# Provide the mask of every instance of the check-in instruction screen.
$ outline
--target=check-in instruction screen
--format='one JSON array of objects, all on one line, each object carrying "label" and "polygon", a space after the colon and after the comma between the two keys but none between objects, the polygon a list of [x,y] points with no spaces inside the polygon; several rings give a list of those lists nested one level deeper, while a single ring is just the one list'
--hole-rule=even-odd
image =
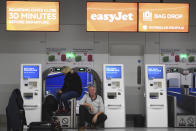
[{"label": "check-in instruction screen", "polygon": [[28,66],[23,66],[23,79],[34,78],[39,78],[39,66],[30,66],[26,65]]},{"label": "check-in instruction screen", "polygon": [[7,1],[6,21],[6,29],[9,31],[59,31],[59,2],[51,2],[23,1]]},{"label": "check-in instruction screen", "polygon": [[163,79],[163,67],[161,66],[148,66],[147,71],[148,69],[148,79]]},{"label": "check-in instruction screen", "polygon": [[106,79],[110,79],[115,78],[119,79],[123,76],[120,75],[122,74],[121,71],[121,66],[106,66]]}]

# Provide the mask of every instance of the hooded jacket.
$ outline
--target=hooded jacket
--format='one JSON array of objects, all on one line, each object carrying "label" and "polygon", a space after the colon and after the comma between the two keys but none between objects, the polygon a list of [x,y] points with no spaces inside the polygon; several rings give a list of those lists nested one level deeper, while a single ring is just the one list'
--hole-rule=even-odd
[{"label": "hooded jacket", "polygon": [[64,80],[64,84],[61,90],[62,90],[63,93],[69,91],[75,91],[81,95],[82,91],[82,83],[80,77],[76,72],[72,73],[69,72],[66,76]]}]

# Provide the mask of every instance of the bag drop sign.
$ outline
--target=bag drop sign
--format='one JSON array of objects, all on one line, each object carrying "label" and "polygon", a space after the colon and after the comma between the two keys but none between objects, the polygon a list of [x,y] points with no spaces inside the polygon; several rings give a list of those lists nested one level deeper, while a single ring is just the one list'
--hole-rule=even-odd
[{"label": "bag drop sign", "polygon": [[189,4],[177,3],[139,3],[139,31],[142,32],[188,32],[189,30]]}]

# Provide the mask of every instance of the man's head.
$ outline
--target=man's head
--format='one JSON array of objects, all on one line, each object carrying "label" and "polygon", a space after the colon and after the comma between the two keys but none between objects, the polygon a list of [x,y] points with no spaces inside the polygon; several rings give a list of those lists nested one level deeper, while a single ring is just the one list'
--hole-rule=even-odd
[{"label": "man's head", "polygon": [[72,72],[72,69],[70,67],[66,66],[61,70],[62,73],[67,74],[70,72]]},{"label": "man's head", "polygon": [[90,86],[89,88],[88,86],[88,91],[91,97],[92,96],[96,95],[96,87],[92,86]]}]

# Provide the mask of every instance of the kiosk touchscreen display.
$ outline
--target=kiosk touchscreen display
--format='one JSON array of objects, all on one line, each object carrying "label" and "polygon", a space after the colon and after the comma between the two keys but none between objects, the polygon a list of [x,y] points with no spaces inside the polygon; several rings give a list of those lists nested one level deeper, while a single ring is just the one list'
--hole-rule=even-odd
[{"label": "kiosk touchscreen display", "polygon": [[148,79],[163,79],[163,67],[161,66],[148,66],[147,71],[148,69]]},{"label": "kiosk touchscreen display", "polygon": [[106,66],[106,79],[113,79],[114,78],[119,79],[123,76],[120,75],[122,74],[121,71],[121,66]]},{"label": "kiosk touchscreen display", "polygon": [[39,78],[39,66],[28,65],[24,65],[26,66],[23,66],[23,79],[34,78]]}]

